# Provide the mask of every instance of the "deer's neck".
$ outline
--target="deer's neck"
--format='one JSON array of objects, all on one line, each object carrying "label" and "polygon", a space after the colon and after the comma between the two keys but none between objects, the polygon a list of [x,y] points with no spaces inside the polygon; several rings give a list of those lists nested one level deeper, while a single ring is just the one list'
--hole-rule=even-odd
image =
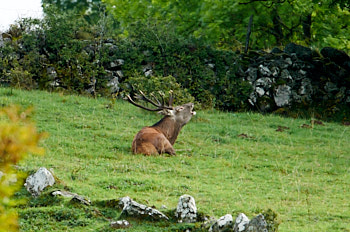
[{"label": "deer's neck", "polygon": [[179,123],[178,123],[172,118],[168,116],[166,116],[163,118],[158,122],[151,127],[158,129],[161,132],[161,134],[162,132],[172,145],[174,144],[177,138],[179,133],[183,126]]}]

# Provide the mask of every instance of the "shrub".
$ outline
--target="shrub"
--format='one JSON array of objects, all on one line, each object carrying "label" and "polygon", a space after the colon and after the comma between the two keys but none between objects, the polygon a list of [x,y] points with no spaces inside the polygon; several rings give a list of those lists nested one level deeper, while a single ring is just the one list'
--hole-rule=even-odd
[{"label": "shrub", "polygon": [[124,85],[125,93],[129,93],[133,94],[139,90],[143,91],[145,94],[149,95],[151,94],[158,95],[160,91],[165,94],[166,99],[169,97],[169,91],[172,90],[174,96],[174,105],[179,105],[190,102],[194,102],[194,99],[186,88],[184,88],[178,83],[177,83],[175,78],[171,76],[163,77],[156,76],[154,77],[147,77],[139,75],[134,75],[136,76],[131,77],[126,80]]},{"label": "shrub", "polygon": [[142,24],[136,23],[128,28],[128,38],[120,44],[120,55],[125,59],[128,66],[124,67],[126,75],[132,75],[132,72],[142,72],[145,67],[152,70],[155,76],[173,76],[180,85],[188,90],[191,95],[199,102],[203,108],[210,108],[214,107],[227,110],[236,110],[246,106],[247,100],[250,93],[250,85],[235,75],[240,65],[236,62],[237,56],[232,52],[228,51],[218,50],[213,47],[209,46],[199,39],[191,38],[186,38],[176,33],[174,29],[160,23],[156,24]]},{"label": "shrub", "polygon": [[28,117],[30,110],[23,111],[21,112],[18,107],[13,106],[0,109],[0,223],[2,231],[18,231],[17,216],[15,211],[11,208],[15,203],[11,196],[19,189],[22,184],[22,180],[23,178],[18,171],[13,167],[29,153],[43,154],[43,148],[38,147],[38,143],[44,134],[37,133],[35,126],[28,120]]}]

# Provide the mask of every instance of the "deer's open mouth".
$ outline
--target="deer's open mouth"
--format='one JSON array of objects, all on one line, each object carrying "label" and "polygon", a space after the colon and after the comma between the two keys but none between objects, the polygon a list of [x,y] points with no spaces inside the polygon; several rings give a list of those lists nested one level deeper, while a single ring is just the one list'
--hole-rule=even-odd
[{"label": "deer's open mouth", "polygon": [[190,113],[193,115],[196,115],[196,111],[193,111],[194,107],[194,104],[192,104],[191,111]]}]

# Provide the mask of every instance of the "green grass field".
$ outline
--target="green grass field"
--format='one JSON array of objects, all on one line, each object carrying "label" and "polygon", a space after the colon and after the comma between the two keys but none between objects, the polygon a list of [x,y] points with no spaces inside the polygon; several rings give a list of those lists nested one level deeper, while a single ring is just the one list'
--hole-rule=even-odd
[{"label": "green grass field", "polygon": [[[0,88],[0,106],[15,104],[25,107],[34,106],[33,119],[40,131],[48,132],[49,137],[41,143],[47,153],[43,156],[31,156],[19,165],[26,171],[32,171],[44,166],[52,171],[61,181],[60,185],[68,187],[71,191],[87,197],[93,202],[91,206],[74,206],[63,200],[52,200],[48,202],[47,198],[32,199],[18,208],[21,231],[109,231],[109,219],[117,219],[121,210],[108,206],[108,200],[128,196],[137,201],[160,209],[163,204],[168,208],[162,211],[168,214],[175,208],[179,197],[184,194],[191,194],[195,199],[198,210],[207,215],[219,217],[229,213],[235,218],[239,212],[243,212],[250,218],[265,210],[271,209],[278,214],[280,222],[279,231],[350,231],[350,128],[337,123],[327,123],[309,128],[301,128],[302,124],[310,124],[310,119],[297,119],[251,113],[226,113],[212,110],[206,111],[197,111],[197,115],[183,128],[174,147],[177,151],[177,156],[173,157],[166,156],[148,157],[131,154],[131,143],[134,136],[143,126],[151,125],[160,119],[159,115],[143,111],[119,99],[111,107],[111,101],[103,98],[97,99],[36,91],[24,91]],[[171,223],[149,222],[129,219],[133,226],[129,231],[160,231],[181,230],[182,225]],[[283,131],[275,131],[280,126],[289,127]],[[16,195],[28,197],[23,190]]]}]

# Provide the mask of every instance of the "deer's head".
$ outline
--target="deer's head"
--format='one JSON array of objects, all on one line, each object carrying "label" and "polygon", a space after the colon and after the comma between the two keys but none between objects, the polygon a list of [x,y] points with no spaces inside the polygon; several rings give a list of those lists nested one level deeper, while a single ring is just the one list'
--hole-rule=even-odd
[{"label": "deer's head", "polygon": [[156,108],[152,108],[146,107],[135,102],[130,96],[131,95],[127,95],[127,100],[134,105],[140,108],[150,111],[158,111],[159,114],[163,115],[172,119],[177,123],[183,126],[189,122],[193,115],[197,114],[195,113],[197,112],[193,111],[194,105],[193,103],[188,103],[178,106],[173,107],[173,102],[174,98],[172,92],[170,92],[169,96],[169,100],[168,104],[165,104],[164,96],[162,93],[158,94],[162,97],[160,102],[152,93],[152,99],[145,96],[145,95],[142,91],[138,91],[141,93],[136,97],[139,99],[149,103],[155,107]]}]

